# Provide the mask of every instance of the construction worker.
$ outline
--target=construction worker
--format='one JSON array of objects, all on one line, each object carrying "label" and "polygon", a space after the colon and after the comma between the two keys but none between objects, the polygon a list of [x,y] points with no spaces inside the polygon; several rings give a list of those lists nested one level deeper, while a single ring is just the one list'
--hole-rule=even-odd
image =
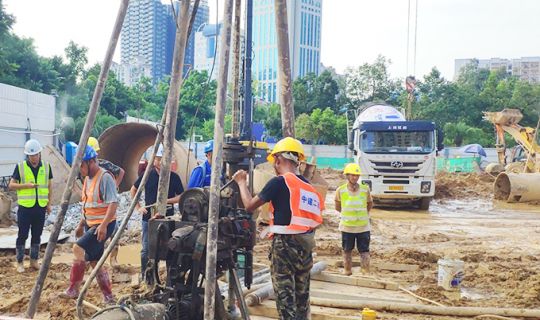
[{"label": "construction worker", "polygon": [[24,150],[27,160],[17,164],[15,168],[8,186],[10,190],[16,190],[17,194],[18,210],[17,214],[18,234],[16,241],[17,272],[21,273],[25,271],[23,262],[24,258],[26,241],[31,229],[30,264],[30,268],[36,270],[40,269],[38,263],[40,244],[40,239],[43,230],[46,214],[51,212],[51,183],[53,176],[50,164],[41,161],[41,152],[43,149],[40,143],[34,139],[30,139],[25,143]]},{"label": "construction worker", "polygon": [[272,248],[270,252],[271,268],[271,273],[277,308],[281,319],[309,319],[309,297],[310,271],[313,265],[312,250],[315,244],[314,237],[314,229],[322,223],[322,211],[324,207],[324,199],[304,177],[298,174],[298,167],[301,161],[306,160],[301,142],[293,138],[288,137],[279,141],[273,149],[267,160],[273,164],[277,177],[272,178],[258,195],[254,197],[250,194],[247,184],[247,172],[240,170],[234,174],[233,179],[238,183],[243,204],[248,212],[252,212],[266,202],[271,202],[272,217],[269,226],[260,235],[273,234]]},{"label": "construction worker", "polygon": [[[114,176],[117,188],[119,187],[123,179],[125,172],[122,168],[109,161],[104,159],[98,158],[97,160],[100,167],[113,174]],[[87,144],[95,150],[99,158],[99,154],[100,148],[99,141],[94,137],[89,137]],[[114,267],[118,265],[117,257],[119,249],[117,244],[110,254],[110,264]]]},{"label": "construction worker", "polygon": [[[142,216],[142,238],[141,261],[141,279],[146,280],[148,284],[153,284],[153,278],[146,276],[146,271],[149,263],[148,250],[148,221],[152,218],[159,217],[154,207],[156,203],[158,194],[158,186],[161,163],[163,152],[163,145],[160,145],[156,154],[153,164],[154,168],[150,171],[148,179],[144,187],[144,196],[145,206],[141,206],[138,202],[135,208]],[[174,214],[174,204],[179,202],[180,195],[184,190],[180,177],[175,172],[171,171],[169,185],[166,216],[170,216]],[[142,175],[140,175],[130,190],[131,196],[133,199],[141,183]]]},{"label": "construction worker", "polygon": [[361,258],[361,270],[365,273],[369,273],[370,259],[369,247],[370,241],[370,229],[369,212],[373,206],[373,201],[371,197],[369,187],[359,182],[361,171],[359,165],[355,163],[350,163],[345,166],[343,173],[346,177],[348,182],[340,187],[336,190],[335,203],[336,210],[341,213],[339,229],[342,233],[342,242],[344,265],[344,275],[352,275],[352,252],[355,247],[355,242]]},{"label": "construction worker", "polygon": [[[118,187],[122,181],[125,174],[125,171],[121,167],[116,165],[109,161],[104,159],[98,158],[98,164],[99,166],[107,171],[111,172],[114,176],[116,183]],[[100,148],[99,141],[94,137],[89,137],[88,142],[87,144],[95,150],[99,158],[99,154]]]},{"label": "construction worker", "polygon": [[190,177],[188,184],[188,189],[195,188],[201,188],[210,186],[211,176],[211,170],[213,150],[213,144],[214,146],[213,140],[208,140],[204,147],[204,151],[206,158],[205,162],[194,168]]},{"label": "construction worker", "polygon": [[[82,193],[83,215],[75,233],[78,240],[73,246],[74,261],[71,270],[69,287],[60,297],[73,299],[78,297],[79,289],[83,279],[87,262],[94,268],[103,254],[105,241],[112,235],[116,227],[116,212],[118,205],[118,195],[115,181],[111,173],[98,166],[96,151],[91,147],[86,145],[80,167],[80,172],[84,179]],[[104,302],[108,304],[114,302],[110,277],[106,269],[102,266],[97,274],[96,279],[104,297]]]}]

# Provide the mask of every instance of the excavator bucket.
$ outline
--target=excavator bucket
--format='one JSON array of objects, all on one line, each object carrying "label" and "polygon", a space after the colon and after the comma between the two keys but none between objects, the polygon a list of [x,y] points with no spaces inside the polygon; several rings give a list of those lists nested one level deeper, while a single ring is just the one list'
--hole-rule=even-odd
[{"label": "excavator bucket", "polygon": [[484,112],[484,119],[485,119],[495,124],[506,126],[510,126],[518,123],[524,117],[520,110],[516,109],[504,109],[499,112]]}]

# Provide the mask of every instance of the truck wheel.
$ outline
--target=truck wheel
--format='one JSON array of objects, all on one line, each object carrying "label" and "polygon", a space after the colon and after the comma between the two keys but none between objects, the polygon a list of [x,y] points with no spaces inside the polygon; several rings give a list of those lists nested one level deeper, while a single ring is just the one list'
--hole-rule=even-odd
[{"label": "truck wheel", "polygon": [[431,197],[422,197],[418,202],[420,211],[421,210],[429,210],[430,203],[431,199]]}]

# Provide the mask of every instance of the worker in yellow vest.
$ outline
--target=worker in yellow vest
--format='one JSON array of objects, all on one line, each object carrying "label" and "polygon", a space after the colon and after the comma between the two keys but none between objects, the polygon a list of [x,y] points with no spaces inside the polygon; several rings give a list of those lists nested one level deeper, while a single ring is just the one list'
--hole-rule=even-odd
[{"label": "worker in yellow vest", "polygon": [[30,269],[39,270],[38,260],[39,256],[40,240],[44,226],[46,213],[51,213],[51,207],[50,201],[51,195],[51,182],[53,177],[50,165],[46,162],[41,162],[41,152],[43,149],[40,143],[34,139],[30,139],[25,143],[24,152],[28,159],[17,164],[11,178],[8,188],[17,192],[18,211],[17,214],[18,234],[16,244],[17,272],[21,273],[25,271],[23,262],[24,258],[26,240],[31,229],[30,264]]},{"label": "worker in yellow vest", "polygon": [[355,163],[351,163],[346,165],[343,173],[346,177],[348,182],[340,187],[336,190],[335,203],[336,210],[341,213],[339,229],[342,233],[342,242],[344,265],[344,275],[352,275],[352,252],[356,245],[361,257],[361,270],[365,273],[369,273],[370,257],[369,249],[370,239],[370,227],[369,212],[373,206],[373,202],[368,186],[359,182],[361,171],[359,165]]},{"label": "worker in yellow vest", "polygon": [[[70,286],[60,297],[74,299],[79,296],[79,289],[83,279],[87,261],[94,268],[103,254],[105,241],[112,235],[116,227],[116,210],[118,206],[118,195],[115,181],[111,173],[98,166],[97,154],[92,147],[87,146],[83,154],[80,172],[84,179],[81,195],[83,206],[83,215],[74,235],[79,239],[73,247],[74,259],[70,275]],[[104,297],[104,302],[108,304],[114,302],[110,277],[106,269],[102,266],[95,277]]]}]

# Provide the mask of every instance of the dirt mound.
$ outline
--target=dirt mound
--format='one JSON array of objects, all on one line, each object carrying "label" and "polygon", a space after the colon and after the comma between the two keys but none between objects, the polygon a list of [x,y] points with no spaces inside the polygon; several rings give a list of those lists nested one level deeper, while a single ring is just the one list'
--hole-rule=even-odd
[{"label": "dirt mound", "polygon": [[435,199],[442,199],[473,198],[491,198],[493,193],[493,187],[494,177],[484,173],[480,174],[476,173],[448,173],[442,172],[437,174],[436,179],[436,184]]},{"label": "dirt mound", "polygon": [[387,255],[387,257],[396,262],[403,263],[415,264],[424,263],[436,263],[442,257],[438,255],[431,252],[425,252],[415,249],[401,248],[394,251]]},{"label": "dirt mound", "polygon": [[319,171],[319,172],[322,177],[327,181],[329,188],[329,190],[335,190],[341,185],[347,182],[345,177],[340,170],[336,170],[331,168],[322,168],[317,170]]}]

